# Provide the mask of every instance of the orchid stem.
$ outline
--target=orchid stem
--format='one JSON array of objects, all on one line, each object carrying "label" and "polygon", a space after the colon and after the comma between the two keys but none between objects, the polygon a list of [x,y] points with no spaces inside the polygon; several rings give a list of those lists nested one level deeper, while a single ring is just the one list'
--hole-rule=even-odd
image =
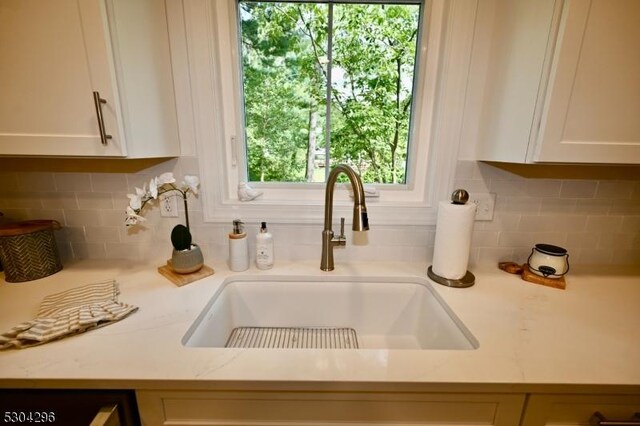
[{"label": "orchid stem", "polygon": [[188,211],[187,198],[187,193],[186,191],[184,192],[181,191],[182,193],[185,211],[186,226],[188,230],[190,230],[189,219]]}]

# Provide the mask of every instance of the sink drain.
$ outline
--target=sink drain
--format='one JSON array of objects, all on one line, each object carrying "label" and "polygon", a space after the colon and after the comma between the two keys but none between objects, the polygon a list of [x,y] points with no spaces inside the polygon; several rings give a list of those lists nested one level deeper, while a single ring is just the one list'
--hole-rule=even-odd
[{"label": "sink drain", "polygon": [[358,349],[357,336],[355,330],[351,328],[304,327],[239,327],[233,329],[225,345],[228,348],[298,348],[327,349]]}]

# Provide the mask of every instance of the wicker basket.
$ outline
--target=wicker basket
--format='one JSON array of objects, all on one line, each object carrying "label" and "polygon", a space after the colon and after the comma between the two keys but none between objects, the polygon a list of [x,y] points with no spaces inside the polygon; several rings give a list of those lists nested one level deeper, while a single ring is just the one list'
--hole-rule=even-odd
[{"label": "wicker basket", "polygon": [[52,220],[38,220],[14,223],[0,227],[0,260],[5,271],[5,281],[10,282],[24,282],[39,279],[54,274],[62,269],[57,247],[53,231],[61,228],[59,222]]}]

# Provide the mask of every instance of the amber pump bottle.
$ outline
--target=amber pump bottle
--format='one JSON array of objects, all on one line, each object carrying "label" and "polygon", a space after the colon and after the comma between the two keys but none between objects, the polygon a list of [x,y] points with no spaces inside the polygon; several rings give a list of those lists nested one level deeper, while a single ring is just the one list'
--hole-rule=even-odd
[{"label": "amber pump bottle", "polygon": [[233,231],[228,235],[229,239],[229,267],[232,271],[239,272],[247,270],[249,267],[249,261],[248,250],[247,235],[244,231],[244,224],[241,220],[237,219],[233,221]]}]

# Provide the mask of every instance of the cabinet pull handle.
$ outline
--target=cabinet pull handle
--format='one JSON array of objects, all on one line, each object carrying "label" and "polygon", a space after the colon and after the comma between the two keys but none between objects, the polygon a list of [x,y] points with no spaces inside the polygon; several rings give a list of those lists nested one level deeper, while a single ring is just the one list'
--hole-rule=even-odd
[{"label": "cabinet pull handle", "polygon": [[590,420],[590,425],[597,426],[640,426],[640,412],[635,413],[630,420],[609,420],[600,412],[596,411],[592,416]]},{"label": "cabinet pull handle", "polygon": [[112,139],[112,136],[106,133],[103,116],[102,109],[102,104],[106,104],[107,102],[106,100],[101,98],[98,91],[94,91],[93,94],[94,101],[98,123],[101,141],[102,145],[107,145],[109,139]]}]

